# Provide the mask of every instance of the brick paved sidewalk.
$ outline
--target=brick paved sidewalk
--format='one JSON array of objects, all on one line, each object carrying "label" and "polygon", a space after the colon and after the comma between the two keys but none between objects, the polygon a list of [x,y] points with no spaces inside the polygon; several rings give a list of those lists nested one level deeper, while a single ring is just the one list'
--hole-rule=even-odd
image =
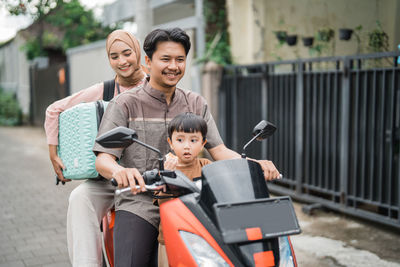
[{"label": "brick paved sidewalk", "polygon": [[25,266],[70,266],[66,242],[66,215],[69,193],[80,182],[71,182],[64,186],[55,186],[55,180],[48,154],[47,146],[43,129],[27,127],[9,128],[0,127],[0,198],[1,202],[0,209],[0,267]]}]

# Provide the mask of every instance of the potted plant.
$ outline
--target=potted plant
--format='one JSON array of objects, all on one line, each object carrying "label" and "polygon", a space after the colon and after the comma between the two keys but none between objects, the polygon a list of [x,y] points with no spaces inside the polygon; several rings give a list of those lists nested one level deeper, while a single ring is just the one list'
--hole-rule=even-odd
[{"label": "potted plant", "polygon": [[287,35],[286,40],[286,41],[289,46],[292,46],[296,45],[297,41],[297,35]]},{"label": "potted plant", "polygon": [[339,39],[342,40],[350,40],[351,36],[352,36],[353,30],[348,28],[342,28],[340,29],[339,30]]},{"label": "potted plant", "polygon": [[334,37],[334,33],[333,29],[329,28],[325,28],[327,29],[322,29],[318,31],[317,36],[317,40],[324,42],[328,42]]},{"label": "potted plant", "polygon": [[389,46],[389,38],[385,31],[384,32],[379,21],[376,21],[377,25],[375,29],[368,33],[368,39],[369,37],[368,45],[373,52],[376,52],[387,51]]},{"label": "potted plant", "polygon": [[302,38],[303,44],[305,47],[311,47],[313,45],[314,37],[304,37]]},{"label": "potted plant", "polygon": [[287,34],[286,31],[275,31],[275,35],[278,40],[280,43],[285,42]]}]

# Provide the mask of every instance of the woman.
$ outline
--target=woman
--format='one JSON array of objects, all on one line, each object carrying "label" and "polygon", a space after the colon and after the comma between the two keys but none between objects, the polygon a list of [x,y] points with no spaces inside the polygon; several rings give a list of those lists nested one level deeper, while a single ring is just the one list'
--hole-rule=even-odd
[{"label": "woman", "polygon": [[[104,179],[91,180],[87,180],[72,191],[69,200],[69,204],[67,218],[67,230],[68,250],[71,262],[73,266],[102,266],[101,240],[100,223],[107,210],[111,208],[114,202],[114,188]],[[140,45],[136,38],[128,32],[123,30],[116,30],[109,34],[106,41],[106,49],[110,65],[116,74],[115,81],[114,96],[137,86],[144,82],[145,74],[140,63]],[[62,170],[64,167],[62,160],[57,156],[58,134],[58,119],[61,112],[73,106],[82,102],[91,102],[103,99],[103,83],[98,83],[88,88],[80,91],[70,96],[55,102],[48,107],[46,111],[45,129],[49,148],[49,155],[55,172],[61,181],[67,182],[71,180],[63,178]]]}]

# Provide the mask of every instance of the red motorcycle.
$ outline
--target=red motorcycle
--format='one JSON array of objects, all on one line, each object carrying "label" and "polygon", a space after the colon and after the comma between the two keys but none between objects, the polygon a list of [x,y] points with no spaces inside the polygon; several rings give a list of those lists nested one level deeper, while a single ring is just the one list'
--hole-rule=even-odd
[{"label": "red motorcycle", "polygon": [[[160,215],[168,258],[169,266],[297,266],[295,255],[289,236],[301,232],[291,200],[289,196],[270,198],[262,170],[259,164],[246,158],[245,149],[255,140],[262,140],[270,136],[276,130],[275,126],[266,121],[261,121],[253,130],[254,137],[244,146],[241,159],[218,161],[203,167],[201,180],[192,181],[179,171],[163,170],[163,157],[160,151],[138,140],[134,130],[123,127],[116,128],[95,139],[103,146],[111,148],[126,147],[134,142],[138,143],[159,154],[159,169],[143,173],[148,190],[153,190],[164,184],[172,191],[179,194],[179,198],[163,203],[160,207]],[[110,246],[106,244],[105,248],[108,257],[113,263]],[[117,189],[116,193],[122,193],[131,189]],[[109,229],[105,229],[105,236]]]}]

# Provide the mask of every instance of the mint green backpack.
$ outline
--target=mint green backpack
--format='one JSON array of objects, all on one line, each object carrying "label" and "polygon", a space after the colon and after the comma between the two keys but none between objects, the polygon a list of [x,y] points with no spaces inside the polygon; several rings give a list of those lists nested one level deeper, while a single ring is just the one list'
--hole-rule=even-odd
[{"label": "mint green backpack", "polygon": [[62,112],[59,117],[59,136],[58,155],[63,162],[66,168],[63,172],[64,178],[76,180],[92,178],[98,178],[99,175],[95,168],[95,162],[96,156],[92,150],[101,120],[109,101],[111,100],[114,94],[114,80],[104,82],[103,100],[99,100],[94,102],[85,103],[81,103]]}]

